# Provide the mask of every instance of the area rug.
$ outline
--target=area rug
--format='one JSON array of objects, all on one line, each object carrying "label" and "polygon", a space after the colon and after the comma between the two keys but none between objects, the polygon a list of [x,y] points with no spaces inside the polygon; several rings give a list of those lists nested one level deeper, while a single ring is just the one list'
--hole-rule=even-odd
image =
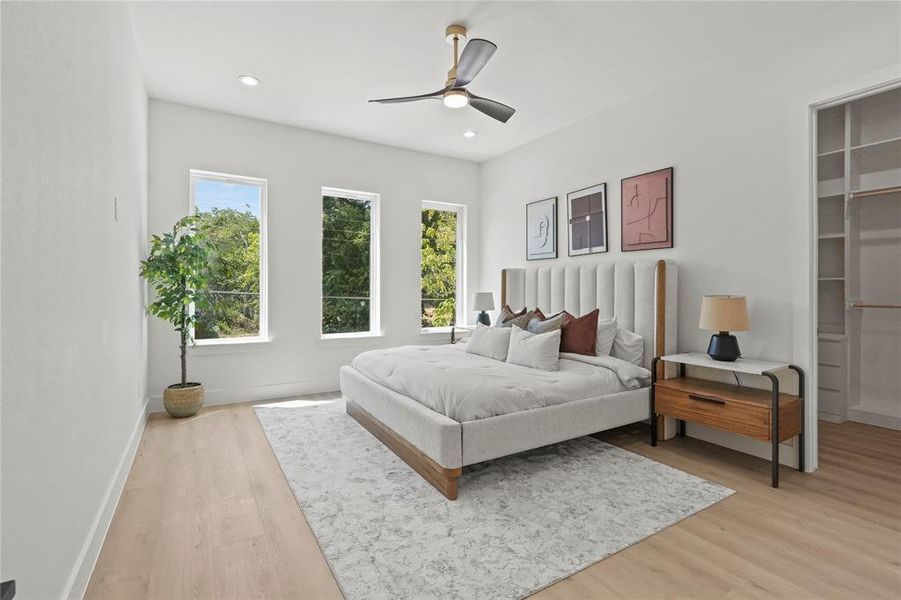
[{"label": "area rug", "polygon": [[342,401],[301,405],[256,407],[256,414],[283,471],[346,599],[517,599],[529,595],[728,497],[734,491],[587,436],[585,437],[465,468],[459,483],[459,499],[451,503],[344,412]]}]

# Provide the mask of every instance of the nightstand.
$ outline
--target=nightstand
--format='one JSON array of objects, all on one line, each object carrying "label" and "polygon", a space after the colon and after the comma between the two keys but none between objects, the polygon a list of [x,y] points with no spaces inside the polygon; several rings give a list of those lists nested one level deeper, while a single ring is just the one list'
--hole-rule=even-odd
[{"label": "nightstand", "polygon": [[[467,340],[469,335],[474,331],[475,327],[473,326],[458,326],[456,325],[451,327],[450,343],[453,344],[459,343]],[[461,337],[460,333],[461,334],[469,334],[465,337]]]},{"label": "nightstand", "polygon": [[[684,436],[687,421],[771,442],[772,487],[779,487],[779,443],[797,435],[799,439],[799,471],[804,471],[804,441],[803,437],[804,409],[804,372],[798,367],[788,363],[746,359],[739,359],[733,362],[717,361],[702,353],[686,353],[656,357],[652,362],[651,414],[652,445],[657,445],[657,415],[677,418],[679,435]],[[764,376],[771,381],[772,391],[688,377],[684,374],[686,365]],[[799,395],[780,393],[776,371],[790,369],[797,372]],[[664,361],[680,364],[679,377],[657,380],[657,361]]]}]

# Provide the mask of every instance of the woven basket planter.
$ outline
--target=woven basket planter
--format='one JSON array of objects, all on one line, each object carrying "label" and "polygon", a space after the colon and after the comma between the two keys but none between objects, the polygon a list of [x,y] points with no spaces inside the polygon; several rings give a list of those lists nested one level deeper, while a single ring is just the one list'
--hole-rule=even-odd
[{"label": "woven basket planter", "polygon": [[179,418],[192,416],[196,414],[203,405],[204,397],[204,389],[201,383],[188,382],[188,387],[183,388],[173,386],[167,387],[164,391],[164,406],[167,412],[173,417]]}]

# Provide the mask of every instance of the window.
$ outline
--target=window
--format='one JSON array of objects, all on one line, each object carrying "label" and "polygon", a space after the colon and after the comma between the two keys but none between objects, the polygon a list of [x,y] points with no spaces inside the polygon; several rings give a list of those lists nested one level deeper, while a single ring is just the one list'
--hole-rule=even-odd
[{"label": "window", "polygon": [[452,204],[424,201],[422,205],[421,222],[421,324],[423,329],[444,328],[464,323],[465,275],[465,206]]},{"label": "window", "polygon": [[377,194],[322,188],[322,308],[321,331],[323,338],[380,334],[379,314],[378,271],[379,264],[378,225],[379,198]]},{"label": "window", "polygon": [[246,177],[192,170],[190,174],[191,208],[200,220],[198,228],[210,243],[211,254],[208,290],[210,307],[198,311],[194,337],[200,344],[224,341],[254,341],[267,338],[266,261],[266,180]]}]

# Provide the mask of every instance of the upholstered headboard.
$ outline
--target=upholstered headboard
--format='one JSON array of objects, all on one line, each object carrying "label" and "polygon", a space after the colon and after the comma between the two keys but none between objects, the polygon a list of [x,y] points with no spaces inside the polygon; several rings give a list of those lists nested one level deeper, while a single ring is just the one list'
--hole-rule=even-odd
[{"label": "upholstered headboard", "polygon": [[668,260],[640,262],[610,262],[503,269],[501,281],[501,305],[509,304],[515,311],[524,306],[531,308],[539,307],[546,315],[565,310],[577,316],[599,309],[601,319],[616,316],[618,326],[635,332],[644,338],[644,366],[649,369],[653,356],[676,352],[677,330],[677,291],[678,273],[676,265]]}]

